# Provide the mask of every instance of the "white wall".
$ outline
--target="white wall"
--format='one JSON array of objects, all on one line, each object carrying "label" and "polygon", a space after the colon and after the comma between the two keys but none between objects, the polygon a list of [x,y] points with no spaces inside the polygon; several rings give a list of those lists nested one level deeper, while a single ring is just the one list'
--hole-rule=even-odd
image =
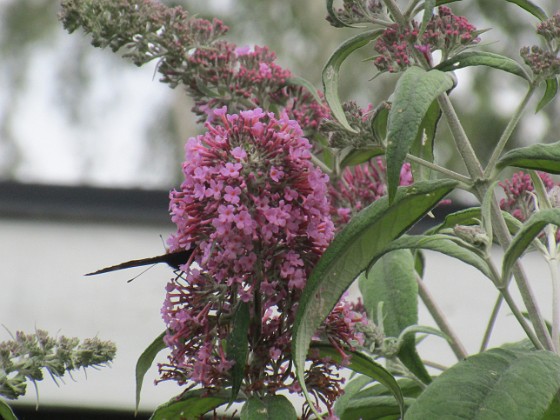
[{"label": "white wall", "polygon": [[[164,251],[159,235],[167,236],[173,228],[167,227],[0,219],[0,322],[12,331],[21,330],[31,332],[35,328],[45,329],[51,333],[84,338],[94,336],[115,341],[118,347],[117,357],[112,367],[97,371],[89,369],[86,378],[83,372],[75,373],[75,383],[69,377],[59,389],[49,377],[39,384],[40,403],[46,405],[55,404],[105,407],[134,408],[134,368],[137,358],[144,349],[164,328],[159,312],[164,296],[164,287],[172,272],[165,266],[156,266],[130,284],[125,281],[142,270],[137,269],[84,278],[84,273],[131,259],[157,255]],[[438,254],[429,254],[425,282],[470,352],[477,352],[487,319],[497,294],[490,283],[473,268]],[[150,410],[181,391],[172,382],[152,386],[157,374],[155,367],[147,376],[143,391],[141,408]],[[532,274],[534,288],[537,294],[549,300],[547,267],[537,255],[531,255],[527,260],[527,272]],[[523,334],[506,307],[502,312],[496,333],[491,341],[493,345],[522,338]],[[422,355],[431,360],[451,364],[455,359],[442,339],[433,337],[420,344]],[[36,403],[32,385],[21,402]],[[434,325],[429,316],[422,308],[420,323]],[[8,333],[0,328],[0,341],[9,339]],[[549,309],[549,301],[542,305]]]}]

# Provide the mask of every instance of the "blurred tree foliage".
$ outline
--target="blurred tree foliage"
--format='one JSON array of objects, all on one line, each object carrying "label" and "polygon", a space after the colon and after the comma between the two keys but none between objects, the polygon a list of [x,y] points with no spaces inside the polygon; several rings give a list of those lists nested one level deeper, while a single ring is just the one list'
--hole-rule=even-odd
[{"label": "blurred tree foliage", "polygon": [[[0,50],[2,57],[2,71],[0,75],[0,178],[13,178],[24,157],[19,141],[12,128],[21,92],[25,87],[32,56],[42,49],[65,48],[64,60],[57,61],[56,78],[51,82],[57,87],[59,108],[45,111],[66,113],[68,123],[84,129],[91,107],[88,103],[92,80],[104,76],[96,73],[88,57],[95,52],[85,37],[67,36],[56,18],[58,0],[4,0],[0,5]],[[181,5],[193,14],[222,19],[231,29],[227,39],[241,45],[267,45],[277,53],[281,64],[319,87],[322,67],[330,55],[341,42],[355,34],[355,30],[333,28],[326,21],[325,1],[319,0],[182,0],[163,2],[169,5]],[[480,67],[459,72],[460,84],[452,96],[466,129],[483,160],[505,125],[511,111],[510,104],[516,104],[524,91],[523,82],[512,76]],[[167,171],[160,186],[166,188],[178,182],[183,140],[197,131],[188,100],[181,90],[169,91],[171,99],[163,109],[159,106],[150,111],[154,118],[146,122],[145,139],[139,139],[144,150],[143,164],[149,169]],[[520,61],[519,48],[539,42],[534,31],[536,19],[504,0],[464,0],[452,4],[455,13],[465,15],[479,28],[493,28],[482,36],[483,44],[487,50],[506,55]],[[370,80],[375,74],[374,67],[368,60],[374,50],[367,47],[345,64],[341,92],[342,98],[355,100],[364,107],[369,101],[376,104],[385,99],[395,80],[390,74],[381,76],[384,83],[371,84]],[[560,119],[555,118],[560,109],[557,101],[551,104],[540,114],[528,116],[515,134],[513,144],[556,141],[555,133],[560,132]],[[455,161],[455,150],[442,123],[438,140],[447,145],[439,151],[439,159]],[[102,56],[109,66],[119,72],[134,72],[134,67],[108,51]],[[538,4],[551,15],[558,6],[557,0],[537,0]],[[90,149],[83,147],[83,154],[91,153]],[[488,90],[488,83],[498,88]],[[86,155],[82,161],[89,162]]]}]

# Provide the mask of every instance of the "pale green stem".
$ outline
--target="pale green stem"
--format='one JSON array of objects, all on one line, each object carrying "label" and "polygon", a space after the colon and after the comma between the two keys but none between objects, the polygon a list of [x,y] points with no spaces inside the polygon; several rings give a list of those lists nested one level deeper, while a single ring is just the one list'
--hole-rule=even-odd
[{"label": "pale green stem", "polygon": [[560,277],[558,264],[558,260],[555,258],[551,258],[547,257],[546,259],[548,264],[551,275],[552,287],[552,341],[558,354],[560,351],[560,303]]},{"label": "pale green stem", "polygon": [[456,172],[418,157],[411,154],[407,154],[407,160],[414,162],[433,170],[441,173],[452,179],[456,180],[468,186],[471,184],[471,178],[467,177]]},{"label": "pale green stem", "polygon": [[329,175],[331,175],[333,172],[328,166],[313,154],[311,154],[311,159],[313,163],[317,166],[324,172]]},{"label": "pale green stem", "polygon": [[441,331],[449,337],[449,344],[453,352],[459,361],[467,358],[468,354],[465,348],[456,334],[448,323],[445,316],[435,302],[435,301],[428,290],[424,282],[417,273],[416,278],[418,286],[419,295],[434,320]]},{"label": "pale green stem", "polygon": [[502,303],[504,299],[502,294],[499,294],[494,305],[493,309],[488,322],[487,327],[484,334],[480,348],[480,352],[485,351],[488,346],[491,335]]},{"label": "pale green stem", "polygon": [[[462,157],[470,176],[475,182],[475,186],[474,193],[481,203],[488,188],[488,181],[484,179],[484,172],[477,157],[448,97],[447,94],[443,94],[438,97],[438,102],[446,119],[458,149]],[[538,338],[545,348],[549,350],[553,349],[551,338],[544,321],[536,300],[529,286],[528,280],[519,263],[516,263],[512,271],[524,303],[526,307]],[[495,236],[503,249],[507,249],[511,241],[511,237],[505,221],[496,199],[493,197],[492,210],[492,224],[494,228]],[[499,291],[507,293],[507,287]],[[504,294],[504,298],[508,300],[506,295]]]},{"label": "pale green stem", "polygon": [[531,86],[524,98],[514,113],[503,132],[492,154],[484,171],[483,177],[486,178],[490,177],[495,168],[496,164],[513,132],[517,126],[526,107],[535,90],[535,86]]},{"label": "pale green stem", "polygon": [[488,325],[484,335],[480,350],[481,352],[485,350],[487,346],[501,306],[502,301],[505,300],[513,314],[526,334],[538,350],[539,349],[544,349],[544,347],[519,309],[511,295],[508,288],[508,284],[502,285],[498,284],[500,277],[497,270],[491,259],[488,257],[485,259],[494,277],[494,282],[500,293],[497,299],[490,317]]}]

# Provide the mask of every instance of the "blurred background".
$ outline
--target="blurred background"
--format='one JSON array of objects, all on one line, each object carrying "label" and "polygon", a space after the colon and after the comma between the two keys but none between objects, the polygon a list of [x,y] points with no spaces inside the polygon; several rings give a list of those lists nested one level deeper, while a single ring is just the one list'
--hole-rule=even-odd
[{"label": "blurred background", "polygon": [[[156,266],[129,285],[125,281],[139,272],[111,274],[92,279],[82,274],[117,262],[164,253],[161,240],[174,230],[167,218],[167,192],[181,182],[180,169],[185,139],[198,133],[190,101],[179,86],[175,91],[158,82],[155,62],[139,69],[112,52],[93,48],[81,31],[69,36],[57,20],[57,0],[0,0],[0,256],[0,322],[9,331],[45,329],[53,333],[84,338],[95,335],[116,341],[119,349],[113,368],[78,374],[59,388],[48,380],[38,384],[41,409],[54,405],[125,409],[130,415],[134,402],[134,364],[141,351],[164,329],[159,314],[169,269]],[[354,30],[332,28],[325,20],[325,1],[315,0],[186,0],[163,3],[183,6],[194,15],[221,18],[231,29],[227,39],[240,45],[267,45],[277,53],[280,64],[319,87],[323,64],[342,41],[355,34]],[[481,159],[485,160],[525,91],[525,83],[515,76],[482,68],[459,70],[459,84],[451,97]],[[426,278],[460,332],[465,332],[468,350],[474,351],[495,296],[491,286],[476,272],[442,257],[432,255]],[[483,48],[520,60],[519,48],[539,42],[533,32],[537,21],[508,2],[478,0],[452,3],[453,12],[466,15],[478,28],[493,28],[482,36]],[[356,100],[360,105],[376,104],[388,97],[396,78],[386,74],[372,81],[375,71],[368,59],[373,53],[367,46],[345,63],[341,80],[341,98]],[[515,145],[557,141],[560,125],[558,100],[535,115],[536,97],[510,144]],[[172,384],[150,385],[158,375],[154,368],[146,380],[141,408],[148,411],[180,391]],[[463,171],[443,123],[439,132],[437,158],[441,163]],[[433,346],[425,351],[452,362],[452,355],[435,339]],[[32,385],[20,403],[35,405],[36,397]],[[557,0],[538,0],[538,4],[551,15]],[[464,317],[472,311],[473,303],[480,306],[480,321]],[[495,336],[496,343],[522,335],[513,329],[510,336]],[[538,259],[531,259],[528,270],[544,270]],[[449,290],[463,295],[461,301],[448,301]],[[0,341],[10,338],[8,332],[0,329]],[[421,314],[423,323],[432,323],[426,313]],[[546,294],[546,283],[534,285]],[[504,313],[504,325],[513,320]]]}]

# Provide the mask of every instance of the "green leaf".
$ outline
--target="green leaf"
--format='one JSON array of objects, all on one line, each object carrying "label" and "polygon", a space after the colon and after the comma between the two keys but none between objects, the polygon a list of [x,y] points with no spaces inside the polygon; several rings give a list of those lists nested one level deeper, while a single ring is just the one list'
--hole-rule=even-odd
[{"label": "green leaf", "polygon": [[492,279],[492,272],[487,263],[478,253],[459,244],[448,235],[440,234],[433,234],[431,235],[404,235],[390,243],[386,248],[384,252],[400,249],[424,249],[439,252],[464,262],[472,266],[477,269],[488,278]]},{"label": "green leaf", "polygon": [[523,224],[521,229],[517,232],[505,253],[503,260],[502,275],[502,280],[505,282],[509,277],[512,268],[516,261],[525,251],[546,225],[553,224],[560,227],[560,208],[542,210],[535,213]]},{"label": "green leaf", "polygon": [[[367,419],[373,418],[386,419],[390,418],[396,420],[400,418],[397,403],[393,398],[388,399],[389,391],[385,386],[378,384],[354,392],[348,397],[343,406],[344,410],[338,410],[339,402],[346,398],[348,393],[348,388],[353,386],[353,381],[344,386],[345,391],[344,395],[340,397],[335,405],[335,413],[341,417],[341,420],[362,418]],[[418,395],[422,392],[422,388],[414,381],[407,379],[399,379],[397,382],[402,391],[404,396],[404,403],[406,407],[410,406]],[[383,417],[389,408],[393,414],[388,417]],[[364,379],[361,376],[356,379]]]},{"label": "green leaf", "polygon": [[[340,419],[341,420],[360,420],[364,419],[371,420],[397,420],[401,419],[400,409],[396,402],[393,398],[384,396],[361,396],[350,401]],[[410,406],[415,400],[411,398],[405,398],[404,402],[406,407]]]},{"label": "green leaf", "polygon": [[[430,106],[420,125],[417,137],[412,144],[410,149],[410,153],[425,160],[425,161],[432,162],[434,161],[434,141],[437,129],[437,126],[442,113],[438,104],[435,100]],[[427,168],[415,162],[411,162],[411,168],[413,175],[413,179],[417,181],[430,179],[430,170]]]},{"label": "green leaf", "polygon": [[173,419],[192,420],[198,419],[206,413],[222,405],[226,404],[229,400],[230,394],[230,390],[223,390],[207,396],[207,390],[197,389],[185,393],[178,397],[172,399],[168,402],[157,407],[149,420],[169,420]]},{"label": "green leaf", "polygon": [[362,33],[344,42],[333,54],[329,59],[323,70],[322,75],[325,97],[325,99],[331,109],[333,117],[346,129],[351,132],[356,133],[358,132],[350,126],[345,115],[339,98],[338,91],[339,71],[341,66],[344,61],[351,53],[367,44],[378,37],[383,31],[379,29]]},{"label": "green leaf", "polygon": [[540,420],[556,420],[560,419],[560,403],[558,399],[559,398],[554,398],[551,403],[547,410],[543,416]]},{"label": "green leaf", "polygon": [[232,391],[230,402],[231,403],[236,399],[242,384],[243,379],[245,375],[245,369],[249,347],[248,338],[250,319],[249,307],[247,303],[242,302],[236,309],[233,320],[233,328],[227,340],[227,359],[231,360],[235,362],[231,369]]},{"label": "green leaf", "polygon": [[547,14],[540,7],[536,5],[532,2],[528,0],[505,0],[511,3],[513,3],[517,5],[528,12],[542,21],[547,20]]},{"label": "green leaf", "polygon": [[516,61],[508,57],[493,53],[481,51],[466,51],[456,55],[449,59],[442,62],[435,67],[437,69],[444,72],[451,71],[471,66],[486,66],[514,74],[530,82],[531,78],[526,72],[524,68]]},{"label": "green leaf", "polygon": [[[373,381],[370,377],[362,375],[358,375],[344,385],[344,393],[336,401],[334,407],[334,411],[337,416],[341,417],[352,398],[362,390],[365,386],[370,385]],[[393,397],[393,401],[396,405],[396,401]]]},{"label": "green leaf", "polygon": [[323,101],[314,85],[310,82],[302,77],[292,76],[287,80],[287,84],[295,86],[299,86],[305,88],[312,95],[314,99],[318,104],[322,104]]},{"label": "green leaf", "polygon": [[440,7],[439,6],[455,2],[462,1],[460,0],[437,0],[436,2],[436,6]]},{"label": "green leaf", "polygon": [[494,190],[500,181],[494,181],[488,188],[483,198],[483,201],[481,207],[481,225],[485,232],[488,237],[488,243],[492,245],[493,239],[492,212],[492,207],[494,202]]},{"label": "green leaf", "polygon": [[[482,216],[480,207],[473,207],[466,209],[447,215],[442,223],[426,231],[424,235],[430,235],[438,233],[446,229],[451,229],[457,225],[463,225],[467,226],[479,224]],[[521,227],[522,223],[507,212],[501,211],[510,232],[510,233],[515,234]]]},{"label": "green leaf", "polygon": [[387,131],[387,124],[390,106],[388,102],[383,102],[375,108],[373,116],[371,120],[371,128],[375,142],[378,144],[384,144],[386,139]]},{"label": "green leaf", "polygon": [[17,418],[15,414],[7,403],[2,399],[0,399],[0,418],[4,420],[17,420]]},{"label": "green leaf", "polygon": [[326,5],[327,11],[329,16],[335,23],[337,27],[346,27],[355,28],[356,26],[351,25],[339,19],[338,15],[336,13],[333,8],[333,6],[334,0],[327,0]]},{"label": "green leaf", "polygon": [[315,267],[308,280],[300,300],[293,330],[293,352],[298,380],[305,394],[304,375],[304,366],[311,339],[317,329],[339,300],[343,293],[357,277],[388,244],[403,233],[420,219],[457,185],[457,181],[439,180],[438,181],[420,182],[408,187],[399,187],[393,204],[389,206],[387,197],[381,198],[357,214],[334,239]]},{"label": "green leaf", "polygon": [[450,340],[448,336],[441,331],[435,328],[427,326],[414,325],[407,327],[400,333],[399,340],[404,340],[409,334],[414,338],[415,334],[420,333],[438,336],[448,341]]},{"label": "green leaf", "polygon": [[[385,336],[390,337],[399,337],[402,331],[409,327],[418,323],[418,288],[415,276],[414,259],[411,252],[406,249],[398,249],[382,256],[365,275],[360,276],[359,287],[364,300],[364,306],[370,318],[378,325],[383,325]],[[429,384],[431,379],[415,350],[416,343],[413,335],[409,335],[403,339],[399,352],[399,358],[407,368],[422,380]],[[378,319],[376,312],[381,302],[383,302],[383,319]]]},{"label": "green leaf", "polygon": [[140,396],[144,377],[149,368],[151,367],[155,358],[160,351],[166,348],[166,346],[163,340],[166,332],[164,331],[148,346],[140,356],[136,364],[135,374],[136,378],[136,402],[135,413],[137,413],[140,400]]},{"label": "green leaf", "polygon": [[400,173],[407,154],[418,134],[422,122],[430,106],[437,96],[453,87],[453,80],[448,74],[435,70],[427,72],[418,67],[410,67],[401,76],[395,89],[393,102],[389,112],[388,121],[387,151],[386,155],[387,165],[387,180],[389,201],[393,201],[400,179]]},{"label": "green leaf", "polygon": [[527,169],[538,170],[555,174],[560,174],[560,142],[556,142],[549,144],[534,144],[530,146],[514,149],[504,154],[497,163],[496,167],[500,170],[508,166],[512,166]]},{"label": "green leaf", "polygon": [[509,420],[528,420],[541,419],[560,388],[560,358],[552,352],[544,351],[525,352],[502,349],[493,349],[471,357],[457,364],[441,374],[418,398],[406,413],[406,420],[446,419]]},{"label": "green leaf", "polygon": [[546,87],[545,92],[543,96],[537,105],[536,112],[538,112],[551,102],[555,97],[558,91],[558,80],[555,76],[555,78],[549,79],[546,80]]},{"label": "green leaf", "polygon": [[270,395],[261,399],[257,397],[251,397],[244,405],[239,416],[241,420],[297,420],[297,414],[291,402],[284,395]]},{"label": "green leaf", "polygon": [[385,150],[382,146],[372,146],[371,147],[367,147],[356,149],[353,148],[346,153],[342,159],[340,166],[341,170],[348,166],[352,166],[357,165],[364,163],[368,161],[374,157],[384,154]]},{"label": "green leaf", "polygon": [[[356,372],[369,377],[377,381],[384,386],[390,391],[401,410],[402,415],[405,408],[403,395],[398,383],[391,373],[386,370],[383,366],[373,360],[369,354],[363,352],[346,350],[351,357],[350,362],[346,367]],[[342,359],[339,351],[327,344],[317,343],[313,343],[312,349],[318,350],[321,357],[328,357],[341,364]]]},{"label": "green leaf", "polygon": [[418,35],[418,39],[420,39],[424,33],[431,18],[432,18],[433,10],[436,4],[436,0],[425,0],[424,5],[424,11],[422,20]]}]

